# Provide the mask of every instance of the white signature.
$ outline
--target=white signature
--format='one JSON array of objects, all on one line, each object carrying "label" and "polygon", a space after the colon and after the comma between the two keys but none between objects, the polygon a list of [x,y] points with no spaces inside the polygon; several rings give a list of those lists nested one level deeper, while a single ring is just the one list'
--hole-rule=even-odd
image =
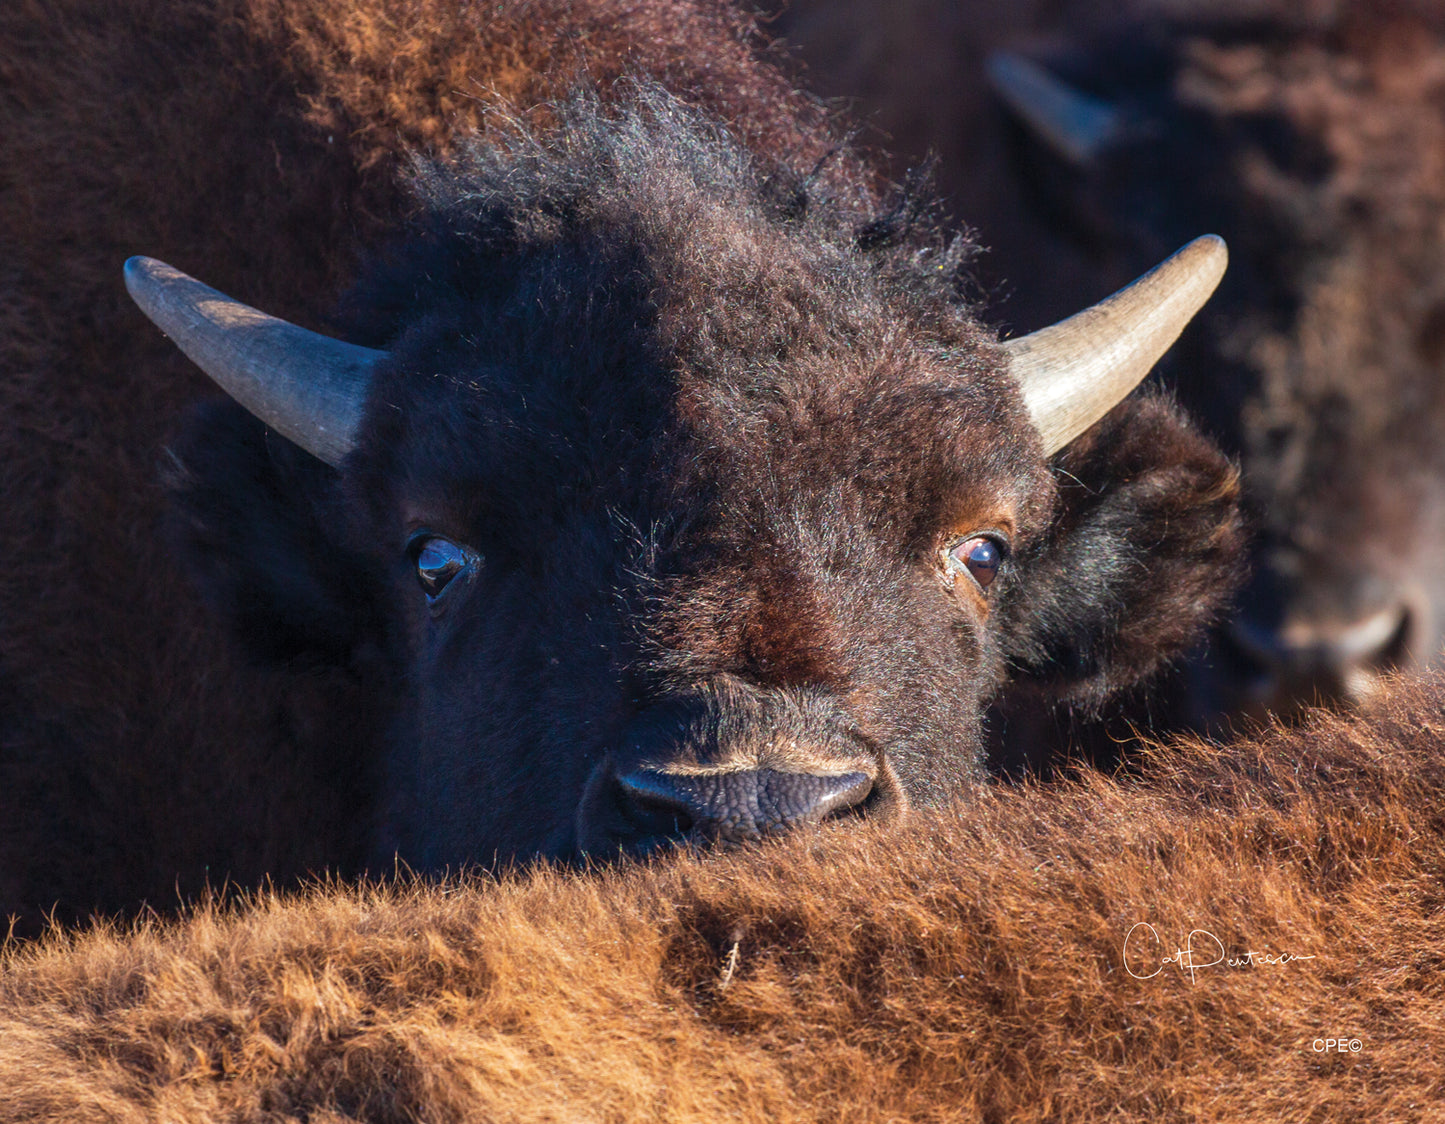
[{"label": "white signature", "polygon": [[[1196,981],[1196,971],[1222,964],[1236,969],[1258,965],[1282,965],[1298,960],[1311,960],[1317,957],[1287,953],[1265,953],[1249,951],[1237,957],[1227,957],[1222,943],[1213,934],[1201,929],[1191,930],[1182,946],[1153,960],[1164,947],[1154,927],[1148,923],[1140,922],[1132,926],[1124,941],[1123,958],[1125,969],[1136,979],[1149,979],[1161,973],[1168,964],[1175,964],[1181,972],[1188,972],[1192,983]],[[1146,966],[1157,962],[1159,966],[1145,974],[1136,973],[1131,964],[1131,950],[1136,963]]]}]

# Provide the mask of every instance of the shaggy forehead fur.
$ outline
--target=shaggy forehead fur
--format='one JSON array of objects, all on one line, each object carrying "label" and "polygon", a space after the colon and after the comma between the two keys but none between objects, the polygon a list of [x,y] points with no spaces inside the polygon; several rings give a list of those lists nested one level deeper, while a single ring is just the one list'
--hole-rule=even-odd
[{"label": "shaggy forehead fur", "polygon": [[485,512],[494,534],[516,542],[543,535],[549,519],[535,504],[586,505],[642,522],[709,494],[730,509],[798,509],[799,497],[842,485],[860,523],[918,546],[940,519],[976,508],[1039,518],[1049,510],[1048,478],[1019,396],[991,342],[958,297],[958,271],[970,248],[965,241],[920,238],[915,222],[883,229],[868,198],[835,198],[824,182],[782,167],[761,169],[726,136],[654,89],[628,108],[606,111],[588,98],[570,104],[561,131],[473,147],[461,161],[426,173],[426,230],[355,294],[358,331],[393,355],[377,382],[358,457],[358,497],[403,493],[411,506],[443,506],[465,526]]},{"label": "shaggy forehead fur", "polygon": [[[927,800],[979,771],[962,746],[930,744],[922,697],[961,726],[1001,672],[997,637],[944,596],[935,561],[946,536],[1003,529],[1025,550],[1050,515],[1055,491],[1014,382],[957,290],[968,242],[938,238],[903,212],[880,219],[867,196],[837,196],[822,178],[748,156],[722,131],[653,88],[609,109],[586,97],[564,106],[554,129],[517,130],[426,173],[423,229],[354,293],[357,327],[392,356],[377,378],[357,449],[342,471],[364,549],[395,557],[409,534],[428,530],[468,543],[487,558],[488,606],[437,657],[433,688],[467,708],[465,681],[493,700],[473,723],[477,754],[493,759],[512,729],[531,730],[503,784],[530,785],[525,764],[549,752],[570,764],[616,747],[626,710],[733,675],[771,688],[832,692]],[[1007,577],[992,596],[998,612],[1011,602]],[[495,622],[525,606],[511,628]]]}]

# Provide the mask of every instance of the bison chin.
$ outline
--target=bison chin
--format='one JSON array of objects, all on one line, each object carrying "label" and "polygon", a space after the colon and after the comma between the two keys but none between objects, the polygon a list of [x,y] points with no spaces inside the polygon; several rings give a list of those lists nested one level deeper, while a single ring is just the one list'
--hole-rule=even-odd
[{"label": "bison chin", "polygon": [[578,853],[586,857],[645,855],[677,842],[731,847],[799,826],[858,816],[896,818],[907,808],[906,797],[882,753],[852,727],[845,714],[825,697],[813,692],[758,690],[729,677],[707,687],[676,695],[651,708],[628,728],[617,751],[607,754],[590,775],[577,812]]}]

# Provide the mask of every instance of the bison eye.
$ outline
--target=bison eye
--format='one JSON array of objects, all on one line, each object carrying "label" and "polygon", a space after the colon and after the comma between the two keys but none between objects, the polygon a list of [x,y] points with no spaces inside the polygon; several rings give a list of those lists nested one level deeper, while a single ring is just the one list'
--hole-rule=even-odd
[{"label": "bison eye", "polygon": [[468,548],[441,536],[418,536],[413,542],[411,549],[422,589],[431,600],[438,598],[452,579],[480,561],[479,555]]},{"label": "bison eye", "polygon": [[946,561],[948,568],[955,574],[967,572],[982,590],[986,590],[995,578],[1007,552],[1004,544],[994,538],[986,536],[973,536],[955,545],[947,552]]}]

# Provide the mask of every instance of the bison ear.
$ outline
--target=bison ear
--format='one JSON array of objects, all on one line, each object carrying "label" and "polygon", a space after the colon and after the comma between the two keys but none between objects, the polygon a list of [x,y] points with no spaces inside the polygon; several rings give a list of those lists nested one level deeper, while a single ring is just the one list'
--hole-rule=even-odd
[{"label": "bison ear", "polygon": [[1059,701],[1095,705],[1114,692],[1140,681],[1187,648],[1218,615],[1245,575],[1245,551],[1237,469],[1163,397],[1144,395],[1126,401],[1052,459],[1061,497],[1048,533],[1038,547],[1019,559],[1022,614],[1005,627],[1005,646],[1018,678],[1034,683]]},{"label": "bison ear", "polygon": [[336,666],[353,662],[362,648],[380,638],[377,592],[381,584],[364,557],[344,544],[335,470],[275,434],[234,402],[221,401],[201,406],[170,450],[164,477],[171,500],[169,531],[184,566],[204,597],[229,624],[245,650],[261,662],[307,660]]}]

